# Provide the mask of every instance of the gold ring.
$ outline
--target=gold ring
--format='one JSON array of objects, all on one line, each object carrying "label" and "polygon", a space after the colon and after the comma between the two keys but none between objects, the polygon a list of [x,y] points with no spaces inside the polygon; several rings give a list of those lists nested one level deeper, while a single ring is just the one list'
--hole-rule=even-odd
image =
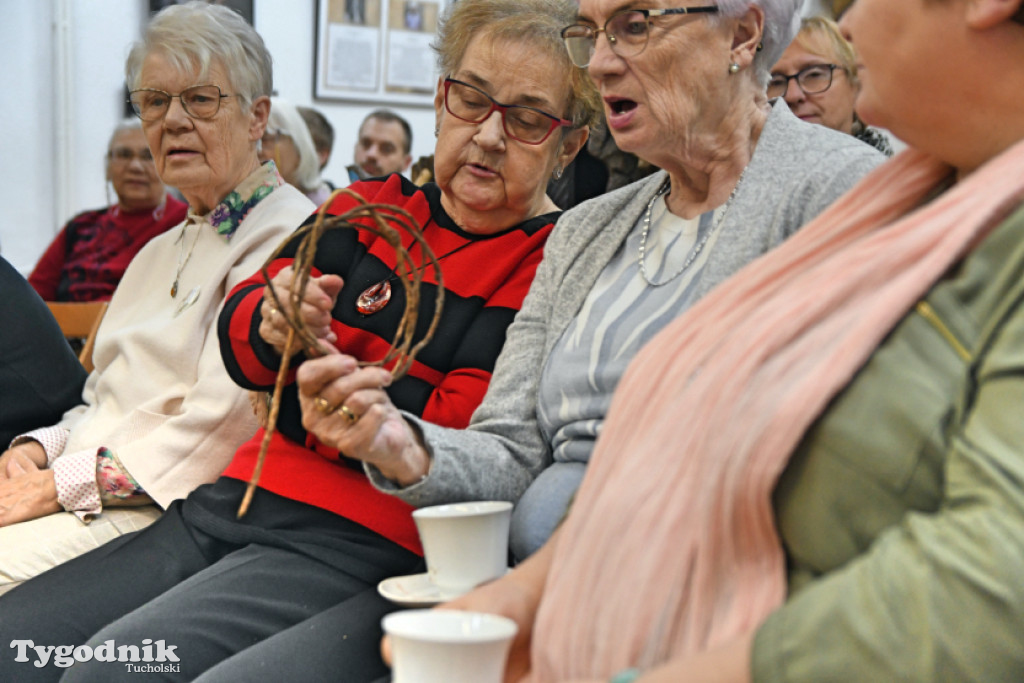
[{"label": "gold ring", "polygon": [[314,400],[314,404],[319,412],[325,415],[327,415],[334,411],[333,407],[326,399],[321,396],[317,396]]},{"label": "gold ring", "polygon": [[337,413],[343,416],[348,420],[350,424],[355,424],[359,420],[359,416],[355,415],[347,405],[343,404],[337,409]]}]

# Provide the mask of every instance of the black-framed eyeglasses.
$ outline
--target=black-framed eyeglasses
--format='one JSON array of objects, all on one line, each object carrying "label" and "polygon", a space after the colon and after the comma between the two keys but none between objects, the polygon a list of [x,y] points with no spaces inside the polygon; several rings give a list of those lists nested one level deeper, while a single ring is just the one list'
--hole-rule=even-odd
[{"label": "black-framed eyeglasses", "polygon": [[572,62],[578,67],[586,68],[591,60],[595,50],[597,35],[604,31],[613,52],[620,57],[626,58],[638,56],[647,46],[653,18],[667,15],[709,13],[718,13],[718,6],[697,6],[699,7],[655,9],[626,9],[613,14],[605,23],[603,29],[584,24],[573,24],[563,29],[561,34]]},{"label": "black-framed eyeglasses", "polygon": [[472,123],[482,123],[496,110],[500,112],[505,133],[511,138],[526,144],[535,145],[543,143],[555,129],[562,127],[572,127],[572,122],[536,108],[522,105],[511,105],[500,103],[479,88],[447,76],[444,81],[444,101],[446,110],[456,118]]},{"label": "black-framed eyeglasses", "polygon": [[154,162],[152,154],[148,148],[137,151],[126,147],[115,147],[108,152],[108,156],[111,161],[123,164],[128,164],[137,159],[144,164],[149,164]]},{"label": "black-framed eyeglasses", "polygon": [[156,89],[146,88],[130,91],[128,100],[135,114],[144,121],[149,122],[160,120],[165,116],[173,99],[178,97],[186,114],[196,119],[209,119],[216,115],[220,108],[221,100],[235,95],[223,93],[217,85],[197,85],[188,88],[175,95]]},{"label": "black-framed eyeglasses", "polygon": [[804,94],[815,94],[827,91],[832,83],[834,70],[841,67],[835,64],[812,64],[791,75],[787,75],[779,73],[772,73],[767,88],[767,97],[772,98],[784,96],[788,89],[789,81],[794,79]]}]

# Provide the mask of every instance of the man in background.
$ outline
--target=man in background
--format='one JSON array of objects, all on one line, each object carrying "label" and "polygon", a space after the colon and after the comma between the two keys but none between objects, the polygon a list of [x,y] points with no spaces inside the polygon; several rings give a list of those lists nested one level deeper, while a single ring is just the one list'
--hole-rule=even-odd
[{"label": "man in background", "polygon": [[405,172],[410,166],[412,161],[411,152],[412,130],[408,122],[396,113],[385,109],[377,109],[366,116],[361,125],[354,152],[354,163],[347,167],[350,182],[366,178],[383,176],[397,172]]}]

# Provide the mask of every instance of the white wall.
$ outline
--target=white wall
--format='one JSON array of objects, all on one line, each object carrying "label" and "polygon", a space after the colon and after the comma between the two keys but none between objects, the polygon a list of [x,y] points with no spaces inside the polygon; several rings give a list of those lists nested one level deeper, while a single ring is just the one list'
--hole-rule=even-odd
[{"label": "white wall", "polygon": [[[130,43],[139,36],[148,10],[148,0],[0,0],[0,87],[4,104],[0,109],[0,200],[3,210],[0,225],[0,253],[23,273],[28,273],[63,223],[77,212],[109,203],[104,180],[104,156],[110,133],[122,114],[123,64]],[[315,0],[254,0],[254,24],[270,48],[275,64],[275,86],[279,94],[296,104],[316,106],[335,126],[336,140],[334,154],[323,176],[343,184],[362,118],[377,105],[314,100],[312,94],[315,35]],[[433,111],[428,107],[393,107],[413,125],[413,158],[433,153]],[[61,86],[61,64],[67,64],[65,86]]]}]

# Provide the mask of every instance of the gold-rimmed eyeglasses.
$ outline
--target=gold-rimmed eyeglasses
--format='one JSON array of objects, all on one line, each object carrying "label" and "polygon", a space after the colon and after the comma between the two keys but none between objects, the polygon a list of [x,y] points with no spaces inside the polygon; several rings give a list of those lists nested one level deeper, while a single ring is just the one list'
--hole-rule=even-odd
[{"label": "gold-rimmed eyeglasses", "polygon": [[556,128],[573,126],[572,122],[536,108],[522,105],[509,105],[498,102],[481,89],[448,76],[444,82],[444,101],[446,110],[456,118],[472,123],[482,123],[496,110],[500,112],[505,133],[511,138],[530,145],[542,144]]},{"label": "gold-rimmed eyeglasses", "polygon": [[626,58],[638,56],[647,46],[653,18],[667,15],[684,14],[717,13],[719,8],[715,6],[697,6],[699,7],[654,9],[626,9],[613,14],[601,28],[585,24],[573,24],[563,29],[561,34],[572,62],[578,67],[585,68],[589,65],[595,50],[597,35],[604,32],[613,52],[620,57]]},{"label": "gold-rimmed eyeglasses", "polygon": [[157,89],[145,88],[130,91],[128,100],[135,114],[144,121],[149,122],[160,120],[165,116],[173,98],[178,98],[186,114],[195,119],[209,119],[216,115],[220,108],[221,100],[235,95],[223,93],[217,85],[197,85],[185,89],[178,94],[171,94]]},{"label": "gold-rimmed eyeglasses", "polygon": [[812,64],[791,75],[787,75],[779,73],[772,73],[767,88],[767,97],[772,98],[783,96],[787,93],[790,80],[795,80],[804,94],[815,94],[827,91],[831,86],[833,78],[833,73],[839,66],[835,64]]}]

